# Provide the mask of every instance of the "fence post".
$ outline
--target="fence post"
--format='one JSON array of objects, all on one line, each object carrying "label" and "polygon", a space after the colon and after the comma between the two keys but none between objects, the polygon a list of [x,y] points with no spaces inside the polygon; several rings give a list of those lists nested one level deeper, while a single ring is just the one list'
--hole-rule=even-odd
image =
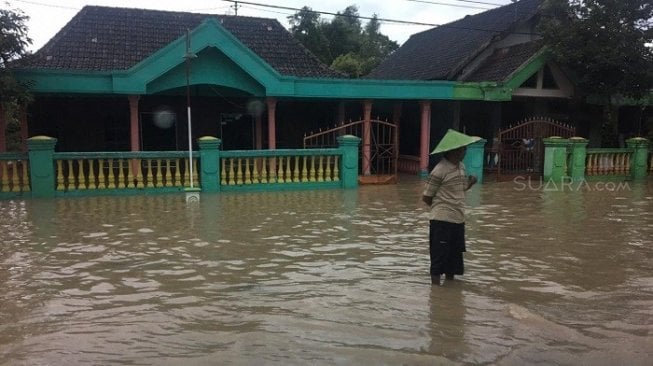
[{"label": "fence post", "polygon": [[478,183],[483,183],[483,169],[484,165],[485,145],[488,140],[482,139],[467,146],[467,151],[463,161],[467,174],[476,176]]},{"label": "fence post", "polygon": [[588,140],[584,138],[580,137],[571,137],[569,140],[569,144],[571,152],[571,155],[569,163],[569,175],[574,182],[578,181],[582,181],[585,179],[586,161],[586,151]]},{"label": "fence post", "polygon": [[341,180],[343,188],[354,188],[358,187],[359,157],[358,147],[361,140],[360,138],[352,135],[344,135],[337,138],[339,146],[343,153],[341,160],[341,167],[340,167],[342,178]]},{"label": "fence post", "polygon": [[648,173],[647,170],[649,141],[645,138],[640,137],[630,138],[631,139],[626,140],[626,144],[628,148],[633,149],[633,154],[631,160],[631,178],[634,180],[642,180],[646,178]]},{"label": "fence post", "polygon": [[35,136],[27,139],[28,154],[30,169],[30,179],[31,183],[32,197],[51,198],[55,196],[55,192],[56,180],[53,155],[57,139],[46,136]]},{"label": "fence post", "polygon": [[543,172],[543,177],[544,181],[549,182],[549,181],[560,182],[566,177],[567,171],[567,148],[569,143],[568,139],[557,136],[547,138],[543,138],[543,142],[545,147],[545,154]]},{"label": "fence post", "polygon": [[221,139],[210,136],[203,136],[198,139],[198,143],[200,152],[200,159],[201,185],[202,191],[211,193],[220,191],[220,153]]}]

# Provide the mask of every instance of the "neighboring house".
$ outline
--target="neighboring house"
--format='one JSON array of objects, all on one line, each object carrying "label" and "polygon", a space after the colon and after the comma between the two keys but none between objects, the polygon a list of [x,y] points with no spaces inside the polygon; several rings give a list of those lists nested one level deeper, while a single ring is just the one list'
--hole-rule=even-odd
[{"label": "neighboring house", "polygon": [[[599,106],[586,103],[583,97],[577,94],[573,84],[560,67],[548,59],[536,29],[540,16],[540,7],[545,0],[522,0],[515,3],[474,15],[413,35],[394,53],[366,77],[373,79],[434,80],[446,80],[462,82],[488,83],[507,90],[510,95],[506,100],[494,102],[454,102],[453,111],[447,112],[453,116],[453,125],[470,133],[483,136],[489,140],[496,135],[498,130],[507,128],[525,120],[540,117],[551,119],[576,128],[577,134],[591,138],[593,144],[599,143],[601,111]],[[621,126],[624,134],[635,132],[637,127],[628,121]],[[633,119],[633,108],[623,108],[624,119]]]}]

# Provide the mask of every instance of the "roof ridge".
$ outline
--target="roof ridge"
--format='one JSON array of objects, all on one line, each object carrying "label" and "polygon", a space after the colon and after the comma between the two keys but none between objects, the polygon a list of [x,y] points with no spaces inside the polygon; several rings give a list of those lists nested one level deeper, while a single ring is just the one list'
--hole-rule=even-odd
[{"label": "roof ridge", "polygon": [[[457,23],[470,22],[494,15],[498,12],[504,12],[522,5],[526,2],[531,2],[538,3],[538,8],[545,0],[521,0],[516,2],[508,4],[495,8],[484,11],[479,13],[468,15],[448,23],[445,23],[417,33],[412,34],[409,38],[429,33],[441,28],[449,28],[473,30],[484,31],[495,31],[500,34],[501,30],[485,28],[474,28],[467,26],[459,26]],[[536,13],[526,12],[521,12],[518,14],[522,16],[525,15],[532,16]],[[524,17],[520,17],[519,19],[515,19],[513,23],[523,19]]]}]

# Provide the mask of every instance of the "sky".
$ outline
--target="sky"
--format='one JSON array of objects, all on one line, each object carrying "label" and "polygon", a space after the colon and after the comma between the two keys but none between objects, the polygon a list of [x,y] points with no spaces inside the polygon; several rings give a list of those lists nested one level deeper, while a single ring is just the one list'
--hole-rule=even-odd
[{"label": "sky", "polygon": [[[234,14],[233,2],[221,0],[47,0],[0,0],[0,6],[21,10],[26,15],[30,17],[28,24],[28,35],[33,41],[30,51],[36,51],[50,39],[85,5],[94,5],[179,11],[213,14]],[[461,18],[466,15],[473,14],[502,5],[509,4],[511,0],[327,0],[252,0],[245,2],[292,8],[310,7],[314,10],[335,13],[343,10],[350,5],[357,5],[361,16],[371,17],[374,13],[380,18],[434,24],[444,24]],[[276,18],[284,27],[289,28],[287,17],[296,11],[260,6],[240,2],[237,15],[270,18]],[[380,32],[402,45],[413,34],[432,28],[434,26],[401,24],[382,21]],[[321,15],[322,19],[329,20],[333,16]]]}]

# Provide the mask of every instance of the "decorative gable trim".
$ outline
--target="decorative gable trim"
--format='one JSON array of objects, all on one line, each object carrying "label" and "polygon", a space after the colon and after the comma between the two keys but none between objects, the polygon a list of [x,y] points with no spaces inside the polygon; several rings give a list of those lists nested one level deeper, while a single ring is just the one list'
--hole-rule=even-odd
[{"label": "decorative gable trim", "polygon": [[[566,98],[571,98],[574,94],[574,88],[571,82],[557,65],[549,61],[545,49],[536,54],[508,77],[505,82],[505,85],[513,90],[512,96],[539,97]],[[547,88],[544,84],[544,74],[547,67],[551,70],[552,77],[557,87],[553,88]],[[535,83],[531,86],[525,86],[524,83],[533,77]]]}]

